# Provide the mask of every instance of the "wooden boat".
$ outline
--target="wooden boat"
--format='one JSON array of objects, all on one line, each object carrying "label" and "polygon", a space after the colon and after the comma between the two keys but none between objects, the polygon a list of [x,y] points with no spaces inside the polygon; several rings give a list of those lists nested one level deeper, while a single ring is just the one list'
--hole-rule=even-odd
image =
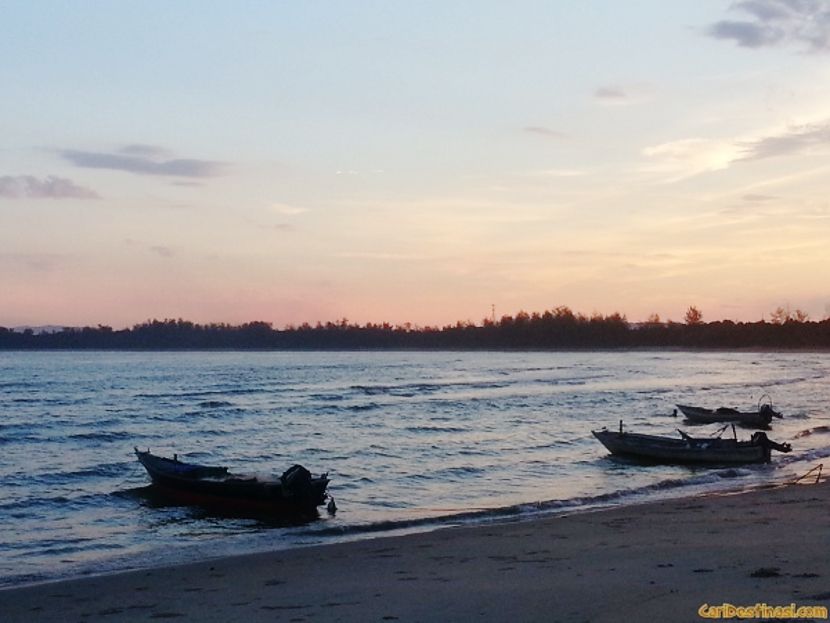
[{"label": "wooden boat", "polygon": [[326,489],[330,480],[326,474],[314,477],[308,470],[296,464],[278,478],[268,480],[230,473],[227,467],[198,465],[179,461],[176,454],[172,459],[155,455],[135,448],[135,454],[148,473],[155,488],[167,498],[177,503],[200,506],[227,514],[260,515],[300,515],[316,513],[316,507],[322,505],[327,497]]},{"label": "wooden boat", "polygon": [[692,463],[709,464],[744,464],[769,462],[771,458],[771,451],[789,452],[791,448],[790,444],[778,444],[768,439],[765,433],[756,431],[748,441],[739,441],[735,439],[711,438],[694,438],[679,430],[680,438],[624,432],[621,425],[619,431],[610,431],[606,429],[591,432],[612,454],[644,459],[656,462],[678,464]]},{"label": "wooden boat", "polygon": [[698,423],[733,422],[749,427],[765,429],[769,427],[773,417],[782,418],[782,414],[774,410],[771,404],[763,404],[759,406],[757,411],[743,412],[732,408],[722,407],[713,410],[701,407],[677,404],[677,408],[683,413],[688,421]]}]

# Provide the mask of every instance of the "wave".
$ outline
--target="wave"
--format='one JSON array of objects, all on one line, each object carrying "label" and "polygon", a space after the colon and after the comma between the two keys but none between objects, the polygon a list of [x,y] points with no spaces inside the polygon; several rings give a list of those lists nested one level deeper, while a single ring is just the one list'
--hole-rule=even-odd
[{"label": "wave", "polygon": [[11,398],[11,402],[19,404],[32,404],[55,405],[65,406],[73,404],[80,404],[87,401],[83,400],[75,401],[70,401],[62,397],[60,398],[53,398],[41,397],[35,398],[23,397]]},{"label": "wave", "polygon": [[[0,516],[13,517],[17,558],[10,564],[0,543],[0,585],[13,573],[18,583],[30,571],[65,569],[59,553],[37,553],[38,531],[54,519],[72,548],[71,536],[95,534],[102,549],[117,541],[174,561],[181,555],[166,550],[194,546],[194,558],[204,554],[205,535],[234,536],[240,524],[213,521],[177,508],[149,509],[112,491],[149,482],[131,452],[134,445],[156,444],[170,456],[176,443],[189,447],[188,459],[213,463],[218,455],[263,466],[289,459],[333,471],[332,491],[343,511],[337,518],[300,528],[326,535],[375,535],[392,530],[420,530],[462,523],[505,521],[712,491],[742,488],[803,472],[830,456],[830,419],[823,416],[828,386],[814,373],[830,366],[830,361],[763,361],[750,371],[754,355],[620,354],[505,353],[347,353],[331,364],[331,354],[217,354],[129,355],[129,366],[107,354],[89,355],[93,365],[83,369],[34,355],[37,365],[53,365],[55,381],[0,389],[7,413],[0,424],[0,447],[7,462],[0,461],[0,475],[8,495],[0,497]],[[782,420],[775,422],[771,439],[793,442],[794,453],[775,457],[774,465],[726,470],[645,467],[611,462],[589,432],[625,417],[645,432],[672,432],[677,421],[667,416],[684,395],[715,402],[731,395],[748,397],[781,375],[790,377],[772,393],[794,397]],[[293,530],[268,533],[256,546],[293,546],[304,539]],[[92,549],[81,557],[104,569],[119,565]],[[39,368],[17,364],[30,381]],[[100,378],[113,378],[112,384],[97,388]],[[23,561],[30,544],[31,561]]]},{"label": "wave", "polygon": [[380,404],[373,402],[363,404],[349,405],[346,409],[353,412],[362,412],[369,411],[381,408]]},{"label": "wave", "polygon": [[233,414],[245,413],[245,409],[238,407],[213,406],[200,409],[201,410],[192,410],[184,412],[184,416],[188,418],[200,418],[221,419]]},{"label": "wave", "polygon": [[[679,478],[667,479],[654,484],[590,496],[582,496],[564,499],[519,503],[500,507],[444,509],[445,513],[438,516],[385,520],[369,523],[320,528],[311,527],[302,531],[304,535],[324,537],[338,537],[367,535],[405,530],[447,527],[456,525],[518,520],[565,514],[602,507],[644,502],[650,499],[658,499],[664,494],[746,478],[756,474],[757,470],[746,468],[728,468],[689,478]],[[436,512],[443,509],[429,509]]]},{"label": "wave", "polygon": [[807,437],[817,434],[825,434],[830,433],[830,425],[822,425],[801,431],[794,436],[795,439]]},{"label": "wave", "polygon": [[70,481],[94,478],[120,476],[124,474],[126,466],[132,463],[125,461],[124,462],[102,463],[91,467],[69,471],[52,472],[40,474],[31,477],[35,482],[46,484],[68,484]]},{"label": "wave", "polygon": [[449,426],[423,426],[413,426],[405,427],[404,430],[415,433],[464,433],[469,432],[469,429],[465,428]]},{"label": "wave", "polygon": [[252,386],[250,387],[241,387],[207,390],[176,392],[165,392],[151,393],[145,392],[133,394],[135,398],[146,399],[166,399],[197,398],[206,398],[212,396],[220,396],[229,395],[238,396],[259,394],[272,392],[274,388],[270,386],[266,387],[258,386]]},{"label": "wave", "polygon": [[116,441],[135,438],[134,433],[123,431],[102,431],[100,432],[76,433],[68,436],[69,439],[81,440],[104,441]]},{"label": "wave", "polygon": [[338,402],[344,400],[345,398],[342,394],[322,393],[317,394],[313,394],[309,395],[309,400],[318,400],[326,402]]},{"label": "wave", "polygon": [[[111,494],[91,493],[84,494],[44,496],[36,497],[20,497],[12,501],[0,503],[0,512],[4,513],[24,510],[31,511],[42,508],[49,509],[85,506],[97,506]],[[6,543],[4,547],[9,546]]]},{"label": "wave", "polygon": [[234,406],[232,402],[220,400],[209,400],[198,403],[198,407],[205,409],[214,409]]},{"label": "wave", "polygon": [[822,373],[817,373],[817,374],[778,379],[771,379],[765,382],[763,386],[767,387],[784,386],[810,382],[814,382],[826,379],[826,375]]},{"label": "wave", "polygon": [[476,381],[452,382],[439,382],[427,383],[423,382],[411,383],[366,385],[362,384],[349,386],[349,390],[373,396],[386,394],[401,397],[413,397],[420,394],[426,394],[455,389],[494,389],[507,387],[513,384],[512,382],[489,380],[480,380]]},{"label": "wave", "polygon": [[777,465],[782,466],[790,466],[794,464],[824,459],[830,457],[830,447],[820,447],[797,454],[793,454],[778,456]]}]

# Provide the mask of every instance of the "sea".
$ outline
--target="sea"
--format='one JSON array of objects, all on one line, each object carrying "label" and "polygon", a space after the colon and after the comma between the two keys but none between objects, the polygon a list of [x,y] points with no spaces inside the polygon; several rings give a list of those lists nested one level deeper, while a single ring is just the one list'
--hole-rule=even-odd
[{"label": "sea", "polygon": [[[0,352],[0,587],[189,562],[223,556],[493,522],[513,522],[667,498],[736,490],[796,480],[830,458],[830,353],[634,351],[590,352],[62,352]],[[315,473],[328,472],[337,510],[305,523],[216,516],[201,509],[160,503],[133,451],[134,447],[199,463],[225,465],[240,473],[278,475],[297,462]],[[634,432],[675,435],[678,427],[696,436],[713,436],[719,425],[694,426],[673,414],[676,403],[751,408],[769,399],[785,418],[774,421],[771,439],[792,444],[791,454],[775,454],[772,464],[723,468],[650,465],[611,457],[590,431],[623,426]],[[737,429],[738,437],[748,437],[752,431]]]}]

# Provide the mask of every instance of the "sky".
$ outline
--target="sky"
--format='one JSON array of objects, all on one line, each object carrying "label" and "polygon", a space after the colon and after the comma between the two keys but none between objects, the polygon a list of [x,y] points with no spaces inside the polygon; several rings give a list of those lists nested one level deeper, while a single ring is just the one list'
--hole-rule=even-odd
[{"label": "sky", "polygon": [[830,3],[823,0],[653,0],[564,2],[517,0],[238,2],[5,0],[0,5],[0,326],[46,325],[127,327],[154,318],[183,318],[199,323],[265,321],[277,327],[340,320],[438,326],[566,305],[576,312],[681,321],[693,304],[706,320],[758,321],[779,307],[807,312],[814,321],[830,315]]}]

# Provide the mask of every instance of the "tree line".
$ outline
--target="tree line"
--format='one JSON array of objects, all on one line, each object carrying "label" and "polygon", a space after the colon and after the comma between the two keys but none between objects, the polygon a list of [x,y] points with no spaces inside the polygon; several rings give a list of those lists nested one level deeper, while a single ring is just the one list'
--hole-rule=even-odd
[{"label": "tree line", "polygon": [[442,327],[422,327],[384,323],[360,325],[344,320],[274,329],[271,323],[258,321],[235,325],[221,323],[199,324],[180,319],[151,320],[126,329],[116,330],[108,326],[69,328],[51,332],[19,331],[0,327],[0,349],[11,350],[67,349],[126,350],[235,350],[239,349],[320,350],[382,349],[443,350],[512,350],[675,348],[692,349],[821,349],[830,348],[830,319],[815,321],[788,313],[772,317],[771,321],[745,322],[724,321],[704,322],[699,309],[690,307],[683,322],[662,322],[654,314],[646,323],[630,323],[620,313],[583,315],[563,306],[540,313],[525,312],[484,320],[479,324],[468,321]]}]

